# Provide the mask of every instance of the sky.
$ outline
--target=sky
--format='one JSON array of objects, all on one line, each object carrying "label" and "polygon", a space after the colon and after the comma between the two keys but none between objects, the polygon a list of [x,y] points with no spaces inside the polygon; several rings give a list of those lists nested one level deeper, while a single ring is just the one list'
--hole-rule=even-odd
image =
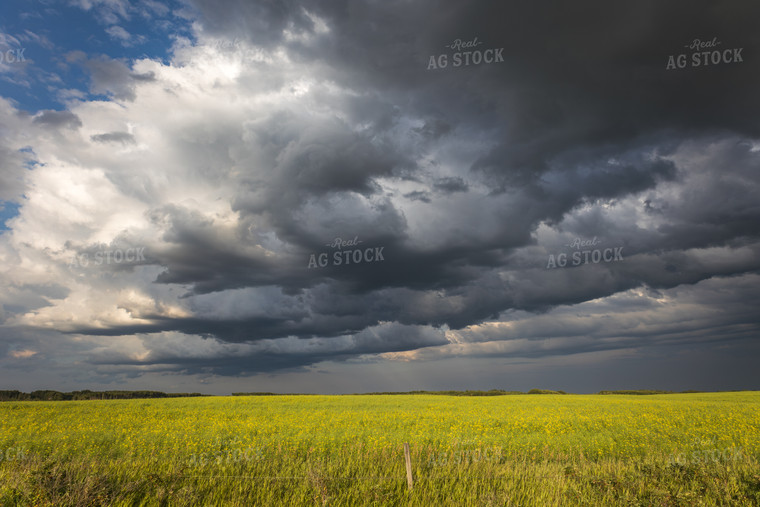
[{"label": "sky", "polygon": [[420,0],[174,0],[2,0],[0,21],[0,389],[142,389],[213,394],[254,391],[325,393],[460,389],[558,389],[577,393],[610,389],[721,390],[760,389],[757,362],[760,352],[760,63],[759,3],[669,0],[556,2]]}]

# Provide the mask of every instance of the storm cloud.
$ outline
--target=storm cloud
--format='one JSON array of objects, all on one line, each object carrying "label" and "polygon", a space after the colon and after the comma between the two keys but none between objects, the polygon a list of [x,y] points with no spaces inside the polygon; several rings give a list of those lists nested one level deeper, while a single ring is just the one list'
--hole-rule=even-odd
[{"label": "storm cloud", "polygon": [[[3,334],[9,351],[44,349],[37,341],[24,346],[33,329],[60,333],[66,348],[100,372],[112,368],[119,379],[142,372],[230,377],[306,371],[318,365],[424,363],[448,360],[572,358],[582,354],[635,353],[642,362],[669,349],[756,343],[760,329],[755,310],[760,264],[760,116],[757,18],[760,6],[750,2],[531,3],[430,1],[402,2],[191,0],[185,16],[193,21],[193,40],[176,39],[170,63],[144,57],[133,61],[74,52],[66,58],[89,72],[88,90],[100,98],[69,102],[67,110],[24,115],[6,104],[3,115],[17,114],[13,135],[4,140],[0,157],[11,162],[0,181],[25,181],[19,213],[0,240],[5,265],[0,277],[7,290],[0,300],[5,330],[24,329],[17,339]],[[144,248],[144,261],[95,263],[104,253]],[[7,363],[41,359],[32,352],[6,356]],[[20,153],[33,154],[35,168],[20,169]]]}]

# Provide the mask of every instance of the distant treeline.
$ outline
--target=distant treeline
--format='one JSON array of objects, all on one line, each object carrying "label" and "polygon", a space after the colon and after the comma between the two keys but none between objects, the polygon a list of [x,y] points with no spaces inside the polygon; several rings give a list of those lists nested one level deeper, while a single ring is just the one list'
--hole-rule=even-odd
[{"label": "distant treeline", "polygon": [[453,391],[426,391],[422,390],[403,392],[384,392],[362,393],[368,395],[435,395],[458,396],[491,396],[514,395],[537,394],[568,394],[563,391],[537,389],[532,389],[526,393],[519,391],[509,391],[498,389],[492,389],[487,391],[479,390]]},{"label": "distant treeline", "polygon": [[705,391],[689,390],[679,392],[660,390],[614,390],[616,391],[608,390],[604,390],[597,393],[604,395],[612,394],[625,395],[643,395],[666,394],[676,394],[697,393],[701,393]]},{"label": "distant treeline", "polygon": [[[375,395],[381,394],[388,395],[400,394],[411,395],[417,394],[434,395],[463,396],[488,396],[550,394],[560,394],[564,395],[569,393],[562,390],[532,389],[527,392],[493,389],[486,391],[478,390],[456,391],[420,391],[398,392],[382,392],[364,393],[362,394]],[[672,394],[700,393],[705,391],[689,390],[677,392],[676,391],[654,390],[603,390],[596,394],[605,395],[613,394],[624,395],[639,395]]]},{"label": "distant treeline", "polygon": [[[197,397],[208,396],[200,393],[168,393],[157,391],[95,391],[87,390],[68,392],[62,392],[51,390],[39,390],[27,393],[16,390],[0,390],[0,401],[47,401],[92,400],[136,399],[157,398]],[[479,390],[453,391],[429,391],[421,390],[402,392],[386,392],[354,393],[358,395],[433,395],[456,396],[493,396],[516,395],[555,394],[567,395],[567,392],[560,390],[532,389],[527,392],[492,389],[487,391]],[[705,391],[688,390],[679,392],[660,390],[602,390],[596,394],[603,395],[642,395],[700,393]],[[292,393],[284,394],[269,392],[235,392],[231,396],[274,396],[293,395],[302,396],[310,394]]]},{"label": "distant treeline", "polygon": [[[532,389],[527,392],[515,391],[509,391],[498,389],[492,389],[487,391],[479,390],[453,391],[425,391],[421,390],[402,392],[384,392],[358,393],[369,395],[437,395],[460,396],[491,396],[514,395],[557,394],[569,394],[562,390]],[[596,394],[605,395],[609,394],[630,395],[674,394],[679,392],[659,390],[603,390]],[[680,393],[699,393],[705,391],[687,390]]]},{"label": "distant treeline", "polygon": [[[459,396],[490,396],[513,395],[536,394],[567,394],[566,392],[560,391],[537,389],[533,389],[526,393],[518,391],[509,391],[497,389],[492,389],[487,391],[479,390],[453,391],[429,391],[421,390],[401,392],[383,392],[355,393],[352,395],[436,395]],[[271,396],[276,395],[280,396],[284,394],[268,392],[238,392],[231,395],[236,396]],[[304,395],[306,394],[290,393],[292,395]]]},{"label": "distant treeline", "polygon": [[261,392],[256,391],[248,393],[232,393],[232,396],[316,396],[308,393],[279,393]]},{"label": "distant treeline", "polygon": [[87,390],[68,392],[62,392],[51,390],[39,390],[27,393],[16,390],[0,390],[0,401],[56,401],[79,400],[130,399],[157,398],[190,397],[194,397],[205,396],[199,393],[167,393],[156,391],[95,391]]},{"label": "distant treeline", "polygon": [[[532,389],[527,392],[515,391],[509,391],[498,389],[492,389],[487,391],[481,390],[476,390],[456,391],[452,390],[444,391],[432,391],[420,390],[401,392],[382,392],[356,393],[353,395],[433,395],[456,396],[492,396],[515,395],[558,394],[564,395],[569,393],[561,390]],[[608,395],[612,394],[623,395],[642,395],[692,393],[699,393],[704,391],[689,390],[681,392],[661,390],[602,390],[596,394],[603,395]],[[266,396],[281,395],[281,394],[269,392],[240,392],[231,394],[234,396]],[[296,393],[291,393],[291,395],[303,395]]]}]

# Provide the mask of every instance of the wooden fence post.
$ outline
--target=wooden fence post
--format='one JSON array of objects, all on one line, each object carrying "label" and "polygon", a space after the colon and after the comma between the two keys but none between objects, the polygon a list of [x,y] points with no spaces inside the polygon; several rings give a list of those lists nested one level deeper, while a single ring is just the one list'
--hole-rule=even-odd
[{"label": "wooden fence post", "polygon": [[404,443],[404,450],[406,469],[408,487],[409,491],[413,489],[413,479],[412,472],[410,451],[409,447],[409,443]]}]

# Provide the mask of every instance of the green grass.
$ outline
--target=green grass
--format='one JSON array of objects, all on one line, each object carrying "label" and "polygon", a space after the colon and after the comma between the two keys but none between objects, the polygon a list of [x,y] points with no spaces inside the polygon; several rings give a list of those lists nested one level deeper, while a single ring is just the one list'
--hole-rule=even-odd
[{"label": "green grass", "polygon": [[[61,402],[7,402],[0,405],[0,505],[581,505],[760,505],[760,392],[646,395],[441,396],[437,395],[328,396],[252,396]],[[402,442],[410,442],[415,486],[407,490]]]}]

